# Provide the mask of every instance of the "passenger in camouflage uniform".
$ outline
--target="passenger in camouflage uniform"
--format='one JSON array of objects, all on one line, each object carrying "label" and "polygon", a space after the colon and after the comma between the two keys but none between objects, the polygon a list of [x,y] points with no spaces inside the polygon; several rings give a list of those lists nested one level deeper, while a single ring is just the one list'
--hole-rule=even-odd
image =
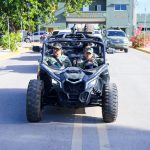
[{"label": "passenger in camouflage uniform", "polygon": [[62,47],[60,43],[55,43],[53,46],[53,54],[45,59],[45,60],[49,66],[52,66],[56,68],[67,67],[68,67],[72,66],[71,62],[68,57],[63,54]]},{"label": "passenger in camouflage uniform", "polygon": [[101,65],[102,62],[100,58],[97,58],[98,55],[94,53],[93,48],[89,47],[91,46],[86,46],[84,50],[84,60],[80,67],[83,69],[90,69],[95,68]]}]

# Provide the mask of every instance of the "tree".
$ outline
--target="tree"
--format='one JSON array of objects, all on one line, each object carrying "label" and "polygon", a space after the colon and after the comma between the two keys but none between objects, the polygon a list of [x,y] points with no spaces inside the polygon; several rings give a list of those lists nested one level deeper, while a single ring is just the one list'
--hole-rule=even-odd
[{"label": "tree", "polygon": [[58,3],[60,2],[64,2],[65,4],[65,14],[69,13],[78,12],[79,12],[83,5],[87,5],[91,3],[93,1],[91,0],[46,0],[0,0],[0,31],[1,31],[5,32],[7,29],[7,21],[9,17],[10,27],[10,31],[16,32],[16,31],[21,29],[21,24],[23,28],[23,29],[30,30],[35,30],[35,28],[40,22],[41,21],[44,23],[48,22],[49,20],[52,22],[56,20],[55,16],[55,12],[58,8]]}]

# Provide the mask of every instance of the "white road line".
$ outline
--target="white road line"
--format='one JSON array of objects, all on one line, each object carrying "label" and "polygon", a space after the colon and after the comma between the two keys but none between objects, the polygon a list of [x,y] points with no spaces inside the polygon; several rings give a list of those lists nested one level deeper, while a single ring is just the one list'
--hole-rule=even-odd
[{"label": "white road line", "polygon": [[76,116],[74,122],[74,127],[73,132],[72,143],[71,150],[82,150],[82,116]]},{"label": "white road line", "polygon": [[[98,123],[97,121],[97,126],[96,124],[98,136],[99,138],[98,137],[99,141],[99,146],[100,150],[110,150],[110,146],[108,137],[107,128],[105,123]],[[95,117],[96,117],[100,116],[100,111],[96,111],[95,109]]]}]

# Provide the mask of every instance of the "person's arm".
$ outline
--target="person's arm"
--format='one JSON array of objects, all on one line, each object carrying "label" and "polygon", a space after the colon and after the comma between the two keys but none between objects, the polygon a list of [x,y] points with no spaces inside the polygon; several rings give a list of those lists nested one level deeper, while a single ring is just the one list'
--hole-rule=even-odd
[{"label": "person's arm", "polygon": [[71,67],[72,65],[72,64],[69,58],[66,56],[65,63],[66,67]]},{"label": "person's arm", "polygon": [[102,65],[103,62],[102,62],[101,58],[97,58],[96,60],[98,64],[98,66]]},{"label": "person's arm", "polygon": [[47,65],[48,64],[50,66],[54,64],[54,62],[53,57],[46,57],[44,63],[45,61]]}]

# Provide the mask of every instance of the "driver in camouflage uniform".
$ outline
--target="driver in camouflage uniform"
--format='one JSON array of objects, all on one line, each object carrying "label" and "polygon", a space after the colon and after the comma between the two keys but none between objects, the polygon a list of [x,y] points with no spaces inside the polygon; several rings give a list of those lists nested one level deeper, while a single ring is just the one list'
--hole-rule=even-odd
[{"label": "driver in camouflage uniform", "polygon": [[67,56],[63,54],[62,47],[60,43],[55,43],[53,46],[53,54],[45,59],[46,63],[50,66],[52,66],[56,68],[67,67],[68,67],[72,66],[71,62]]}]

